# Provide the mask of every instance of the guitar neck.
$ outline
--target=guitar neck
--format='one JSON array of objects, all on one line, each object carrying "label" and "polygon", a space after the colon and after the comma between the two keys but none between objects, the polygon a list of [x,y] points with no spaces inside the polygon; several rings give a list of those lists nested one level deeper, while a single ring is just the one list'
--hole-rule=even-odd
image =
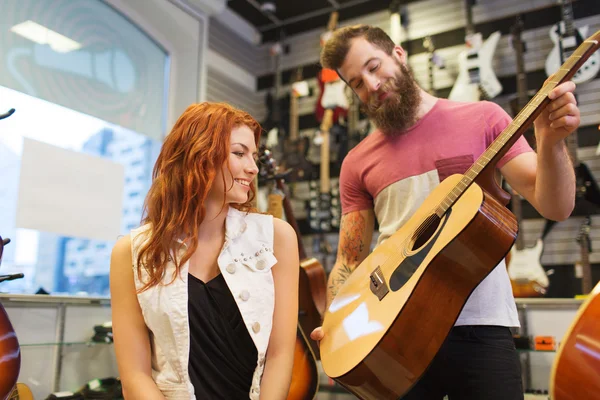
[{"label": "guitar neck", "polygon": [[565,37],[571,37],[575,36],[574,17],[573,11],[571,3],[571,0],[561,0],[561,14],[565,27]]},{"label": "guitar neck", "polygon": [[580,242],[581,256],[582,278],[582,294],[588,294],[592,289],[592,283],[593,285],[589,255],[589,247],[590,245],[589,240],[589,236],[585,235]]},{"label": "guitar neck", "polygon": [[519,18],[516,23],[519,27],[513,33],[512,41],[516,56],[517,82],[518,108],[522,107],[526,104],[528,99],[527,92],[527,81],[524,58],[524,43],[521,36],[522,34],[522,20]]},{"label": "guitar neck", "polygon": [[[289,196],[285,195],[282,202],[285,216],[288,223],[292,226],[296,233],[299,253],[299,257],[301,261],[307,259],[307,254],[302,239],[302,235],[300,231],[299,226],[293,212],[293,210]],[[277,188],[283,193],[287,192],[283,179],[277,179],[276,184]]]},{"label": "guitar neck", "polygon": [[291,93],[290,104],[290,114],[289,133],[289,137],[292,142],[295,142],[298,138],[299,134],[298,132],[299,128],[298,107],[298,97],[294,94],[292,89]]},{"label": "guitar neck", "polygon": [[436,214],[441,218],[448,210],[483,172],[494,168],[497,162],[527,129],[536,117],[540,114],[550,101],[548,97],[549,92],[562,83],[570,79],[583,64],[600,46],[600,30],[589,39],[583,42],[553,76],[551,80],[547,81],[541,89],[528,103],[469,169],[464,175],[458,185],[448,195],[436,210]]},{"label": "guitar neck", "polygon": [[475,3],[475,0],[465,0],[466,18],[466,33],[467,35],[471,35],[476,33],[473,21],[473,15],[472,8]]},{"label": "guitar neck", "polygon": [[323,121],[321,128],[322,141],[320,151],[320,193],[326,194],[330,192],[330,136],[329,131],[333,115],[333,109],[327,109],[324,114]]}]

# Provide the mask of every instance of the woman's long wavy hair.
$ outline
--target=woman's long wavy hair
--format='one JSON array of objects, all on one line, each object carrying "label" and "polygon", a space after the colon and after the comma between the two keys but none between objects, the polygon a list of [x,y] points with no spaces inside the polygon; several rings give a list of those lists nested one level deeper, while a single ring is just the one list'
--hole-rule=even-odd
[{"label": "woman's long wavy hair", "polygon": [[[145,200],[143,224],[149,224],[148,236],[138,252],[137,263],[138,278],[142,280],[142,267],[146,270],[149,277],[140,290],[141,292],[162,282],[165,276],[166,266],[171,257],[176,269],[170,284],[174,281],[179,274],[181,266],[187,262],[198,247],[198,229],[206,214],[204,203],[220,169],[225,165],[229,173],[230,134],[234,128],[244,125],[250,128],[254,133],[255,143],[258,147],[261,130],[259,123],[247,113],[224,103],[205,103],[190,105],[179,118],[164,142],[153,170],[153,180]],[[248,201],[234,206],[242,211],[252,211],[251,203],[255,196],[255,186],[251,183]],[[180,260],[178,256],[182,244],[177,239],[185,240],[187,247]]]}]

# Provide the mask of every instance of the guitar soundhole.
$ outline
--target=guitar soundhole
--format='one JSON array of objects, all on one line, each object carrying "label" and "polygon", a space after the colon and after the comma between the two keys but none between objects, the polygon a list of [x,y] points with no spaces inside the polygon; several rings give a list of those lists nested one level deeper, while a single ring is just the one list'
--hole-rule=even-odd
[{"label": "guitar soundhole", "polygon": [[416,233],[416,236],[413,244],[410,250],[413,251],[419,249],[427,243],[432,237],[438,228],[440,224],[441,220],[437,215],[429,216],[419,228]]}]

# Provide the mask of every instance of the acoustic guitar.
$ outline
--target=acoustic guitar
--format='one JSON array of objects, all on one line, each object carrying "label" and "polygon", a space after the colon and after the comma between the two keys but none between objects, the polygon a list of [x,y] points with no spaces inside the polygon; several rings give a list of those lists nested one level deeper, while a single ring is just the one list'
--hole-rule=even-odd
[{"label": "acoustic guitar", "polygon": [[[0,399],[4,400],[11,397],[20,371],[21,359],[20,346],[14,330],[6,312],[0,303],[0,395]],[[8,243],[9,239],[3,239],[0,236],[0,265],[1,261],[4,245]]]},{"label": "acoustic guitar", "polygon": [[[320,324],[321,316],[316,309],[311,292],[311,279],[314,286],[318,286],[319,280],[323,279],[323,298],[326,284],[324,270],[320,276],[317,265],[313,265],[306,257],[299,232],[297,231],[301,264],[299,279],[299,310],[297,334],[295,345],[292,378],[288,393],[287,400],[309,400],[314,399],[318,391],[319,383],[319,375],[316,363],[316,358],[313,348],[317,346],[309,337],[310,331]],[[297,224],[291,212],[291,205],[287,197],[282,175],[277,175],[275,162],[270,153],[265,147],[261,147],[260,154],[261,164],[266,168],[267,180],[275,180],[277,188],[268,195],[268,208],[267,212],[277,218],[283,218],[283,209],[289,224],[297,230]]]},{"label": "acoustic guitar", "polygon": [[507,254],[515,240],[518,228],[514,215],[504,206],[511,196],[501,189],[494,178],[496,163],[508,150],[549,103],[548,93],[559,84],[570,79],[586,58],[600,47],[600,30],[592,38],[585,41],[476,161],[464,175],[451,175],[435,188],[404,226],[379,246],[352,273],[326,311],[323,324],[324,337],[320,344],[322,363],[325,373],[361,399],[397,399],[405,395],[424,373],[445,340],[471,293]]},{"label": "acoustic guitar", "polygon": [[10,396],[8,396],[6,400],[34,400],[34,398],[30,388],[25,384],[19,382],[11,393]]},{"label": "acoustic guitar", "polygon": [[580,307],[576,316],[559,346],[558,351],[552,369],[550,383],[550,395],[552,400],[600,400],[600,380],[598,376],[600,369],[600,325],[600,283],[598,283],[585,301]]}]

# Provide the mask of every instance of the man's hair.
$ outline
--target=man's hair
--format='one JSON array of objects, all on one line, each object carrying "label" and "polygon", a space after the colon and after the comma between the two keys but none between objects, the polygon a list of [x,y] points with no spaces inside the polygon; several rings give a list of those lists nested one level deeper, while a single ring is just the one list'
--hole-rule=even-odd
[{"label": "man's hair", "polygon": [[385,31],[378,27],[361,24],[341,28],[335,31],[330,39],[326,43],[322,51],[320,59],[321,65],[325,68],[332,69],[338,71],[345,59],[349,50],[352,39],[359,38],[363,38],[375,46],[386,52],[387,54],[391,55],[395,46],[395,44]]}]

